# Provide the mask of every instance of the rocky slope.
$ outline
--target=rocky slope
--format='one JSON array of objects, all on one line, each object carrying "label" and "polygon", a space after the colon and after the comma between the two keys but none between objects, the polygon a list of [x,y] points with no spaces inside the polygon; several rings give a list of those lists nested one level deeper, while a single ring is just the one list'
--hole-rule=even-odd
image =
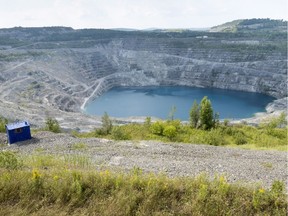
[{"label": "rocky slope", "polygon": [[[75,30],[63,27],[53,27],[49,28],[22,28],[0,29],[0,114],[10,119],[26,119],[39,126],[47,116],[56,117],[60,122],[62,127],[88,129],[99,125],[99,117],[91,117],[80,113],[88,102],[114,86],[183,85],[187,86],[212,87],[245,91],[258,92],[274,96],[279,99],[287,97],[287,33],[282,29],[278,31],[259,31],[237,32],[233,33],[184,31],[180,32],[138,31],[128,32],[112,30],[101,30],[93,29]],[[284,107],[287,100],[283,99]]]}]

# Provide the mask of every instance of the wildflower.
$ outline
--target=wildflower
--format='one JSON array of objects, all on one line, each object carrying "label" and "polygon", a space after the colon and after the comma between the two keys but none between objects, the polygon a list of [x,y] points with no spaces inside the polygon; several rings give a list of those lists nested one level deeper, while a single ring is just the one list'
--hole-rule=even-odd
[{"label": "wildflower", "polygon": [[259,191],[259,193],[265,193],[265,189],[261,188],[257,191]]},{"label": "wildflower", "polygon": [[59,178],[60,177],[56,175],[53,177],[54,181],[57,181]]},{"label": "wildflower", "polygon": [[33,169],[32,174],[32,179],[36,180],[40,178],[41,176],[38,170],[37,169]]}]

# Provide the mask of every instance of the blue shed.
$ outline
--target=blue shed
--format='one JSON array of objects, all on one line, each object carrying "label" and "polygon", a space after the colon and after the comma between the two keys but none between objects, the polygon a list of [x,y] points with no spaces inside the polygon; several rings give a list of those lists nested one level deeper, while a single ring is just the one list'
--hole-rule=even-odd
[{"label": "blue shed", "polygon": [[30,139],[31,139],[30,124],[26,121],[22,121],[24,122],[20,122],[9,124],[8,124],[4,127],[6,127],[6,131],[9,144],[11,144],[16,142],[23,141]]}]

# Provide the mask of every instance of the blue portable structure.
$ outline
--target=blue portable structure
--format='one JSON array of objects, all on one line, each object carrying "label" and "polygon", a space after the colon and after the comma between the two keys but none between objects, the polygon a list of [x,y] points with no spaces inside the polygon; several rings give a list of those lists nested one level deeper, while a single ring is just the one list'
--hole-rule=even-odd
[{"label": "blue portable structure", "polygon": [[20,141],[24,141],[30,139],[31,139],[30,124],[26,121],[22,121],[24,122],[18,122],[10,124],[8,124],[4,127],[6,127],[6,131],[9,144],[12,144]]}]

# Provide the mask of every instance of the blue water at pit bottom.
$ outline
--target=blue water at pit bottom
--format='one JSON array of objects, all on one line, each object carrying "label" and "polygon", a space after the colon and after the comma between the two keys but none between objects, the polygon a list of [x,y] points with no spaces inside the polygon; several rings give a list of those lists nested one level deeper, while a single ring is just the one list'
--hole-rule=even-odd
[{"label": "blue water at pit bottom", "polygon": [[173,86],[165,87],[162,86],[158,87],[121,87],[113,88],[96,99],[87,105],[84,112],[88,114],[102,116],[106,111],[109,116],[116,117],[147,116],[156,117],[164,119],[167,119],[172,107],[176,105],[176,111],[174,117],[185,121],[189,119],[189,111],[195,99],[199,104],[201,100],[205,95],[211,100],[214,111],[219,112],[221,119],[229,118],[230,119],[238,119],[252,117],[256,112],[265,112],[265,107],[268,103],[272,102],[275,98],[263,94],[246,92],[211,88],[205,88],[185,87]]}]

